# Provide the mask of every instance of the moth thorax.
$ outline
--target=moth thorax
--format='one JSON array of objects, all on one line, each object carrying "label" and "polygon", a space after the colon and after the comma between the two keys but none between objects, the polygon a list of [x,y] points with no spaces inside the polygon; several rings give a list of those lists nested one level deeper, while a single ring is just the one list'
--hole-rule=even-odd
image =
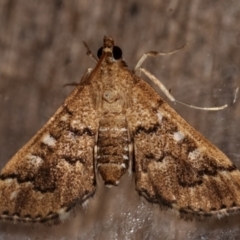
[{"label": "moth thorax", "polygon": [[128,145],[129,141],[128,136],[128,131],[125,117],[119,116],[109,116],[102,119],[99,123],[99,128],[97,146],[97,169],[106,185],[118,185],[121,178],[126,171],[128,167],[129,163],[129,150]]}]

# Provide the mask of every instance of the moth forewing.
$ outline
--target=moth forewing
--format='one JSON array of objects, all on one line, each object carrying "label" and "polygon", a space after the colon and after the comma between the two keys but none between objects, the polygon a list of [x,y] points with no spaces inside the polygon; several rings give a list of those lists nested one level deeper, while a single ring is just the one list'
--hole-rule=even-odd
[{"label": "moth forewing", "polygon": [[[232,162],[218,149],[193,128],[172,109],[166,102],[162,100],[149,85],[139,78],[140,83],[136,84],[133,93],[133,98],[140,99],[134,103],[132,110],[133,113],[139,121],[138,122],[133,119],[130,123],[133,129],[136,171],[136,183],[137,191],[150,201],[173,208],[177,209],[181,215],[190,218],[194,216],[201,217],[214,215],[220,216],[239,211],[240,197],[240,172]],[[158,104],[158,107],[154,106],[150,107],[153,101]],[[139,114],[139,109],[143,110]],[[144,101],[140,100],[144,97]]]},{"label": "moth forewing", "polygon": [[95,181],[93,161],[93,149],[95,141],[94,137],[97,131],[97,115],[90,98],[89,86],[79,85],[70,95],[63,104],[40,131],[11,159],[3,169],[0,176],[0,214],[1,219],[26,222],[43,222],[59,218],[61,220],[67,216],[71,208],[78,202],[82,203],[95,192]]}]

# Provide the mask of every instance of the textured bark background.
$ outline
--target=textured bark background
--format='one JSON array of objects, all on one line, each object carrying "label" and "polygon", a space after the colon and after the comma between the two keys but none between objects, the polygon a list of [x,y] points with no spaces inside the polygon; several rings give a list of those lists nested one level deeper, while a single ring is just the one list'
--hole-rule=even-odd
[{"label": "textured bark background", "polygon": [[[64,83],[78,82],[86,68],[94,66],[94,62],[87,55],[81,40],[85,40],[95,53],[102,44],[103,35],[111,35],[115,40],[116,44],[122,48],[125,60],[132,69],[141,55],[150,50],[157,50],[165,52],[174,50],[187,42],[188,46],[174,55],[147,60],[143,65],[162,81],[177,99],[197,106],[219,106],[226,103],[230,106],[223,111],[213,112],[200,111],[178,105],[173,106],[186,120],[228,155],[236,165],[240,168],[240,136],[239,132],[240,108],[239,98],[233,103],[235,90],[240,84],[240,32],[239,28],[240,16],[240,0],[177,0],[163,1],[126,0],[122,1],[80,0],[0,0],[0,160],[0,167],[3,167],[10,157],[40,129],[56,110],[71,91],[71,87],[63,88]],[[235,216],[219,220],[211,219],[201,222],[186,222],[179,219],[172,211],[163,211],[138,197],[134,189],[134,178],[126,176],[118,188],[106,189],[100,186],[95,197],[90,202],[86,209],[77,211],[75,217],[58,226],[51,227],[14,225],[0,222],[0,239],[146,239],[236,239],[240,234],[239,224],[240,216]]]}]

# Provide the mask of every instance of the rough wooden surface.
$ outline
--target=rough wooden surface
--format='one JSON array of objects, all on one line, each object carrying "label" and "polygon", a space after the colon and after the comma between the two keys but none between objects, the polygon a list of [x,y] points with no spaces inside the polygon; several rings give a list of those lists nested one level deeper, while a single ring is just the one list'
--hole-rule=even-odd
[{"label": "rough wooden surface", "polygon": [[[122,1],[77,1],[17,0],[0,0],[0,108],[1,112],[0,129],[0,167],[4,166],[7,161],[51,116],[70,92],[71,88],[62,88],[63,84],[78,81],[86,69],[94,66],[94,62],[87,55],[81,40],[85,40],[95,53],[102,44],[103,35],[110,35],[114,37],[116,44],[122,48],[125,60],[132,69],[141,55],[150,50],[171,51],[187,43],[185,49],[173,55],[154,59],[148,59],[143,65],[162,81],[177,99],[199,106],[217,106],[227,103],[231,105],[225,111],[209,112],[198,111],[177,105],[173,107],[192,125],[228,155],[236,165],[240,168],[240,137],[239,133],[240,105],[239,99],[232,105],[235,90],[240,84],[240,60],[239,56],[240,42],[239,22],[240,18],[240,2],[236,0],[224,1],[207,0],[137,1],[130,0]],[[59,226],[50,228],[25,226],[18,226],[4,223],[0,225],[1,237],[5,239],[21,239],[28,237],[33,239],[47,237],[69,237],[81,239],[159,239],[159,236],[166,239],[198,239],[203,236],[207,239],[232,239],[240,234],[238,223],[240,218],[238,216],[220,220],[210,220],[203,222],[184,222],[171,213],[161,211],[156,207],[141,201],[134,190],[134,181],[129,178],[120,187],[109,190],[100,189],[86,211],[78,211],[76,217]]]}]

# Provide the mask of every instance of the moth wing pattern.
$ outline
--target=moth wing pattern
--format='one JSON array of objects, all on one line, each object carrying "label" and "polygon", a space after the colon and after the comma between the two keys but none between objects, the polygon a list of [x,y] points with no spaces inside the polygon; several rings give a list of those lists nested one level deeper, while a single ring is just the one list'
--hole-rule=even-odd
[{"label": "moth wing pattern", "polygon": [[188,218],[186,219],[195,217],[200,218],[207,216],[219,216],[228,215],[229,213],[239,211],[240,207],[240,172],[232,162],[218,149],[207,140],[183,119],[164,101],[159,96],[148,84],[141,79],[135,76],[135,83],[132,90],[132,98],[133,104],[128,119],[131,129],[134,146],[134,154],[135,158],[134,165],[136,177],[136,190],[148,200],[155,203],[178,210],[181,217]]},{"label": "moth wing pattern", "polygon": [[4,220],[8,220],[28,222],[44,222],[54,219],[63,220],[69,215],[70,211],[78,202],[82,203],[95,193],[95,181],[93,159],[93,151],[97,129],[97,115],[91,101],[90,85],[79,84],[73,91],[63,104],[51,118],[43,127],[23,148],[19,150],[1,171],[0,180],[0,218]]}]

